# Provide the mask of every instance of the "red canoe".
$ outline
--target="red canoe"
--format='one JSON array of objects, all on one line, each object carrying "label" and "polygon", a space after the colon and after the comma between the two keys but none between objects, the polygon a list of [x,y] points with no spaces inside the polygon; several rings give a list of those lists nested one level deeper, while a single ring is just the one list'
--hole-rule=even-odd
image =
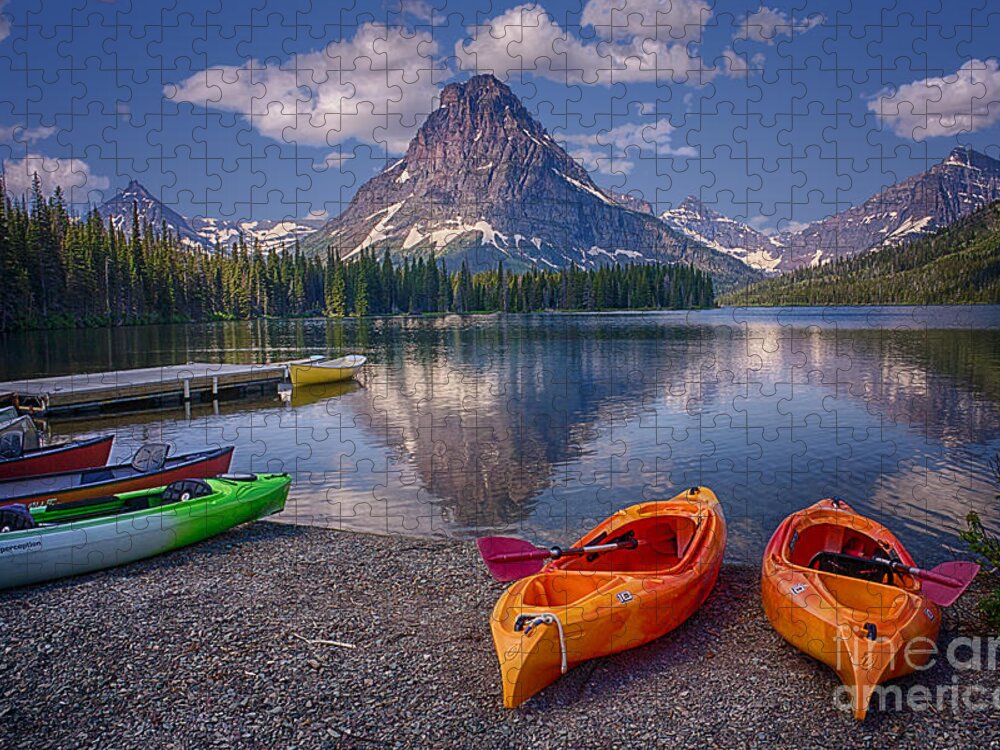
[{"label": "red canoe", "polygon": [[7,458],[0,458],[0,480],[5,480],[61,472],[75,471],[105,465],[110,455],[114,435],[108,435],[90,439],[72,441],[36,449],[25,450],[15,457]]},{"label": "red canoe", "polygon": [[168,446],[157,444],[140,448],[132,463],[92,468],[81,471],[62,472],[0,482],[0,507],[16,503],[28,506],[44,506],[119,494],[132,491],[163,486],[182,479],[208,478],[229,472],[234,447],[230,446],[167,458]]}]

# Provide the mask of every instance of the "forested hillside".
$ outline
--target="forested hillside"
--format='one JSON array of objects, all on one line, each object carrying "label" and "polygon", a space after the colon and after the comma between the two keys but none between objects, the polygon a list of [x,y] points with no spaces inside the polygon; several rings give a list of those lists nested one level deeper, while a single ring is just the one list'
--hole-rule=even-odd
[{"label": "forested hillside", "polygon": [[59,191],[46,199],[37,182],[28,198],[15,198],[0,190],[0,331],[37,327],[59,327],[275,316],[329,315],[333,316],[428,312],[508,311],[513,312],[555,309],[599,309],[710,307],[715,303],[711,277],[689,265],[610,266],[592,270],[534,271],[514,276],[502,268],[472,275],[466,265],[452,273],[428,257],[407,258],[401,265],[365,252],[344,263],[330,253],[309,259],[294,246],[282,252],[240,242],[208,252],[185,243],[166,227],[142,225],[134,208],[131,228],[118,230],[104,223],[96,210],[79,219],[70,214]]},{"label": "forested hillside", "polygon": [[726,295],[719,301],[728,305],[945,304],[1000,304],[1000,201],[983,208],[933,235],[900,247],[891,247],[814,268],[803,269],[758,283]]}]

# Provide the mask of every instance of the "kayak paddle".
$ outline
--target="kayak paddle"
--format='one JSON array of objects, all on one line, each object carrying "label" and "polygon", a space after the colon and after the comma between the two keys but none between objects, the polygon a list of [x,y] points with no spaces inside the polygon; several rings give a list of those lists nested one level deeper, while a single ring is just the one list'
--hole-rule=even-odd
[{"label": "kayak paddle", "polygon": [[621,540],[579,547],[563,548],[556,546],[549,548],[542,548],[520,539],[508,537],[482,537],[477,540],[479,551],[491,575],[497,580],[503,582],[511,581],[537,573],[543,566],[545,560],[573,556],[579,556],[604,552],[619,549],[635,549],[639,543],[633,536]]},{"label": "kayak paddle", "polygon": [[951,606],[965,591],[975,578],[980,569],[980,565],[974,562],[962,561],[954,561],[943,563],[930,570],[907,566],[900,562],[895,562],[876,557],[877,562],[888,565],[895,571],[913,576],[923,582],[922,591],[936,604],[943,607]]}]

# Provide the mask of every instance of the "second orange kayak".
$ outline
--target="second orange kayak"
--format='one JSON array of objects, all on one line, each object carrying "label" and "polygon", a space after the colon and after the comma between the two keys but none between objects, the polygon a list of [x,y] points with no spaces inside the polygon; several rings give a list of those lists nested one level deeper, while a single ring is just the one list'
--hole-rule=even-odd
[{"label": "second orange kayak", "polygon": [[634,505],[611,516],[579,540],[574,547],[612,542],[632,535],[638,542],[636,549],[619,549],[585,556],[560,558],[546,565],[540,572],[516,582],[501,596],[492,613],[491,629],[502,672],[504,703],[508,708],[516,707],[581,662],[635,647],[660,637],[679,626],[699,608],[715,585],[726,545],[726,526],[723,511],[714,493],[706,488],[695,487],[669,500]]},{"label": "second orange kayak", "polygon": [[766,549],[762,569],[762,593],[764,609],[774,628],[794,646],[833,668],[849,691],[856,719],[864,719],[876,685],[911,672],[927,663],[932,651],[925,646],[906,650],[907,644],[922,639],[936,640],[940,628],[941,610],[922,593],[920,580],[873,563],[873,558],[882,558],[913,566],[913,559],[897,538],[884,526],[855,512],[845,501],[827,498],[786,518],[775,532]]}]

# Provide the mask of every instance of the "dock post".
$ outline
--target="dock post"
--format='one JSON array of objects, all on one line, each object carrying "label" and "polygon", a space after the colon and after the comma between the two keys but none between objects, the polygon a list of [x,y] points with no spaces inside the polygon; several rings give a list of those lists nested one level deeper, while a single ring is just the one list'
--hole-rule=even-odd
[{"label": "dock post", "polygon": [[183,397],[185,402],[190,401],[190,379],[186,377],[183,381]]}]

